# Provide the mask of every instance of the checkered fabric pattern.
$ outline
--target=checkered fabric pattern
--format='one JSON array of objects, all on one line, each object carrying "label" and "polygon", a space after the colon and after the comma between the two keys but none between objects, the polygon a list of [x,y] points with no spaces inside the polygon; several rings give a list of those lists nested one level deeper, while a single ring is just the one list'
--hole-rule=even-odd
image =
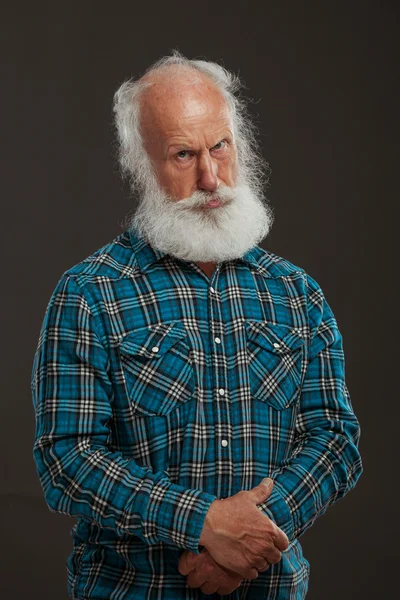
[{"label": "checkered fabric pattern", "polygon": [[360,429],[346,385],[342,337],[333,314],[318,283],[301,268],[257,245],[242,258],[219,263],[210,279],[195,263],[178,260],[153,248],[142,239],[128,230],[62,275],[47,305],[33,362],[31,385],[36,418],[35,463],[49,509],[79,518],[72,529],[73,549],[67,563],[69,596],[81,600],[183,599],[218,598],[189,588],[176,567],[183,548],[199,552],[199,537],[212,500],[253,488],[267,475],[275,481],[271,496],[259,508],[285,531],[291,543],[279,562],[251,581],[245,580],[229,599],[301,600],[306,594],[310,569],[298,539],[328,507],[354,487],[363,469],[358,448]]}]

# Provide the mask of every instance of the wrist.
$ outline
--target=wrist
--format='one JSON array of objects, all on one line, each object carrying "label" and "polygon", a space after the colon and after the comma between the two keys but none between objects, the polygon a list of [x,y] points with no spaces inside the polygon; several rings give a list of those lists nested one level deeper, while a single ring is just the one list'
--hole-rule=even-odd
[{"label": "wrist", "polygon": [[199,540],[199,544],[207,548],[214,534],[215,525],[215,516],[218,511],[220,500],[216,499],[211,504],[205,518],[202,531]]}]

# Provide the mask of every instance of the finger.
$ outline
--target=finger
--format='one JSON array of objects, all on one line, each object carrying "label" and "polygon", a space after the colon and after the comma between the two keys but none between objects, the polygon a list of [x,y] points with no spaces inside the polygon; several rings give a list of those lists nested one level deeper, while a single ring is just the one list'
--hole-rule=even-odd
[{"label": "finger", "polygon": [[278,563],[280,561],[282,557],[282,553],[274,546],[268,553],[267,560],[269,563],[274,564]]},{"label": "finger", "polygon": [[228,595],[232,593],[233,591],[239,587],[241,582],[240,581],[237,585],[227,586],[222,586],[218,588],[217,593],[220,595]]},{"label": "finger", "polygon": [[276,527],[276,531],[273,536],[273,540],[275,545],[279,550],[283,551],[287,549],[289,545],[289,541],[287,536],[277,525]]},{"label": "finger", "polygon": [[201,591],[205,594],[212,594],[216,592],[219,588],[219,583],[214,583],[210,581],[206,581],[201,587]]},{"label": "finger", "polygon": [[239,573],[217,563],[220,568],[224,570],[227,575],[234,579],[235,578],[242,578],[243,576]]},{"label": "finger", "polygon": [[257,578],[259,574],[257,569],[253,567],[245,569],[244,568],[243,572],[240,572],[241,575],[247,579],[252,580]]},{"label": "finger", "polygon": [[250,494],[255,504],[260,504],[264,502],[271,494],[274,483],[272,479],[264,478],[261,483],[246,492],[248,494]]},{"label": "finger", "polygon": [[270,568],[271,565],[268,563],[266,563],[266,566],[264,568],[260,569],[259,568],[259,573],[262,573],[266,571]]},{"label": "finger", "polygon": [[268,562],[267,560],[258,560],[256,564],[254,564],[255,569],[256,568],[258,572],[263,572],[267,570],[269,568],[270,564],[271,561]]},{"label": "finger", "polygon": [[229,579],[231,580],[225,582],[221,584],[217,591],[218,595],[227,595],[231,593],[241,585],[242,581],[242,580],[239,575],[235,577]]},{"label": "finger", "polygon": [[[252,566],[243,566],[239,567],[235,565],[235,570],[232,569],[226,566],[221,564],[214,560],[217,566],[224,570],[229,576],[234,578],[234,579],[239,577],[249,579],[254,579],[258,577],[258,570]],[[245,565],[248,564],[246,560]]]},{"label": "finger", "polygon": [[194,555],[186,551],[181,555],[181,556],[178,563],[178,569],[181,574],[185,576],[187,575],[196,568],[196,561],[193,559],[198,555]]},{"label": "finger", "polygon": [[194,569],[188,576],[186,581],[190,588],[197,588],[204,584],[207,580],[208,575],[203,572],[199,569]]}]

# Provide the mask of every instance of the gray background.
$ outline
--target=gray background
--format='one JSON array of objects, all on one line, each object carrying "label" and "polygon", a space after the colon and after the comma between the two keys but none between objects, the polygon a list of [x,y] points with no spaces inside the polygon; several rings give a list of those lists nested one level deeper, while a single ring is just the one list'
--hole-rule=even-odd
[{"label": "gray background", "polygon": [[397,571],[396,550],[397,499],[390,485],[396,477],[398,382],[393,356],[397,348],[394,335],[396,295],[393,288],[398,278],[393,259],[394,209],[398,196],[398,47],[399,13],[396,2],[265,2],[243,4],[170,2],[120,2],[103,8],[96,2],[14,4],[2,10],[1,54],[2,70],[2,230],[2,390],[0,507],[2,551],[0,593],[6,599],[66,600],[66,559],[71,549],[70,529],[75,520],[49,511],[44,501],[32,458],[34,423],[30,386],[32,362],[46,305],[61,273],[121,233],[123,219],[132,206],[128,186],[120,181],[115,155],[111,107],[113,92],[126,77],[140,74],[154,60],[176,47],[187,56],[218,60],[242,76],[255,103],[250,108],[258,122],[263,151],[273,170],[268,194],[277,217],[264,247],[306,269],[319,282],[337,318],[344,342],[347,382],[362,431],[360,447],[365,471],[354,491],[332,507],[300,539],[312,568],[308,600],[388,598],[394,595]]}]

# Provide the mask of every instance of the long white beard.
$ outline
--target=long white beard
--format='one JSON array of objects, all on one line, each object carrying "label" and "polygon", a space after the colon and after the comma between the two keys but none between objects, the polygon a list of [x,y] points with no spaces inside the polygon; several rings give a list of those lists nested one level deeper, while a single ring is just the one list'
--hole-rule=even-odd
[{"label": "long white beard", "polygon": [[[196,262],[218,262],[242,257],[250,249],[267,236],[274,219],[272,209],[257,196],[246,182],[240,184],[234,187],[220,186],[216,192],[197,191],[191,196],[182,200],[171,199],[162,189],[156,181],[143,192],[138,208],[130,220],[130,229],[135,230],[155,248],[181,259]],[[222,206],[214,208],[202,207],[212,199],[220,199]]]}]

